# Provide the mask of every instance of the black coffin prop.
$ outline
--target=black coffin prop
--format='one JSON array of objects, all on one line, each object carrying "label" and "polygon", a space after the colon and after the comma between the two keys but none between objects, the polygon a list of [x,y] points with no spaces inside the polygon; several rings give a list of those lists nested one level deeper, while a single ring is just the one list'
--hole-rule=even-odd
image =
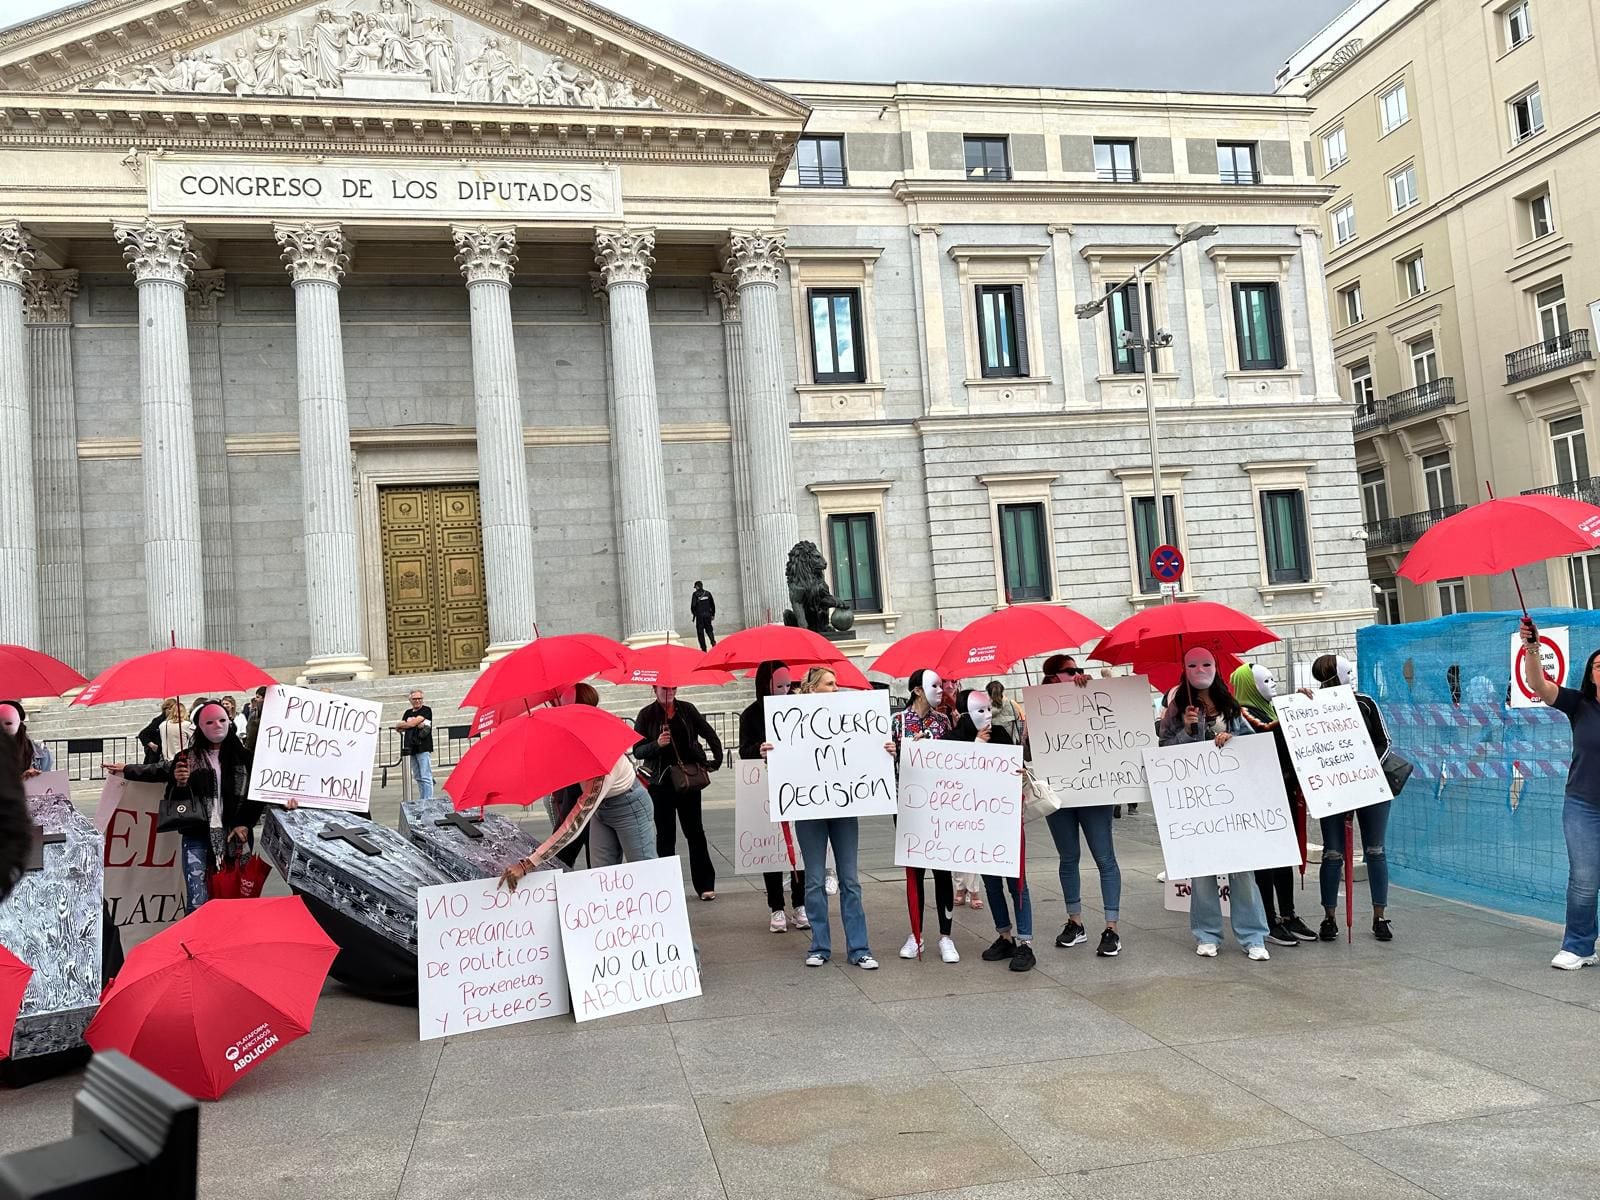
[{"label": "black coffin prop", "polygon": [[[402,803],[400,810],[400,831],[412,841],[427,858],[454,880],[461,881],[497,877],[507,868],[537,849],[537,841],[505,817],[493,814],[480,816],[456,812],[447,796]],[[561,869],[561,863],[555,862],[550,869]]]}]

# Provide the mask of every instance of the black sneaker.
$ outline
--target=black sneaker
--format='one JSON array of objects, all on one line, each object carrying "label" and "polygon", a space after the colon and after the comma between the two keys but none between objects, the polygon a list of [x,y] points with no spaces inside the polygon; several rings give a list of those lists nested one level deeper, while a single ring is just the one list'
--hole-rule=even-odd
[{"label": "black sneaker", "polygon": [[1286,918],[1282,923],[1289,933],[1299,940],[1304,941],[1318,941],[1318,935],[1314,932],[1297,916]]},{"label": "black sneaker", "polygon": [[1121,805],[1115,805],[1113,814],[1115,819],[1121,819],[1123,816],[1123,809]]},{"label": "black sneaker", "polygon": [[1015,952],[1017,944],[1013,940],[1002,937],[998,937],[989,947],[984,950],[981,956],[984,961],[995,962],[1011,958]]},{"label": "black sneaker", "polygon": [[1130,815],[1139,812],[1139,803],[1130,803],[1128,806],[1128,811]]},{"label": "black sneaker", "polygon": [[1120,937],[1115,929],[1108,927],[1102,932],[1096,954],[1101,957],[1116,957],[1120,952]]},{"label": "black sneaker", "polygon": [[1062,930],[1055,940],[1055,945],[1059,948],[1068,948],[1087,941],[1086,929],[1079,920],[1069,918]]},{"label": "black sneaker", "polygon": [[1024,972],[1032,970],[1036,964],[1036,958],[1030,944],[1018,942],[1011,956],[1009,968],[1012,972]]},{"label": "black sneaker", "polygon": [[1394,936],[1392,930],[1390,921],[1386,918],[1375,917],[1373,921],[1373,934],[1376,939],[1383,942],[1392,941]]},{"label": "black sneaker", "polygon": [[1319,927],[1319,937],[1321,941],[1330,942],[1337,940],[1339,933],[1339,928],[1335,919],[1330,916],[1323,919]]},{"label": "black sneaker", "polygon": [[1298,940],[1281,920],[1272,924],[1266,936],[1266,940],[1278,946],[1294,947],[1299,944]]}]

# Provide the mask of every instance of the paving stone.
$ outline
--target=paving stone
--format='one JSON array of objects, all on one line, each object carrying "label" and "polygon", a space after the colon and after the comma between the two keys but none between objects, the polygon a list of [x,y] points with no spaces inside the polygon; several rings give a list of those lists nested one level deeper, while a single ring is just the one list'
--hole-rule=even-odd
[{"label": "paving stone", "polygon": [[1427,1200],[1432,1195],[1333,1140],[1321,1140],[1138,1164],[1064,1176],[1057,1180],[1064,1200],[1192,1200],[1196,1197],[1224,1196],[1231,1200],[1280,1200],[1292,1196],[1314,1197],[1318,1200]]},{"label": "paving stone", "polygon": [[[1057,988],[972,997],[952,996],[904,1001],[882,1005],[881,1009],[945,1071],[1044,1061],[1155,1048],[1159,1043],[1084,999]],[[975,1009],[982,1006],[982,1021],[974,1021]]]}]

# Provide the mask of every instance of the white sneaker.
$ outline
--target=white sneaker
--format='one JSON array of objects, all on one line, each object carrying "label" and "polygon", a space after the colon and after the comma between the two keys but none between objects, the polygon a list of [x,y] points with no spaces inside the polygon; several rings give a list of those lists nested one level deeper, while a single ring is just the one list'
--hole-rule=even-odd
[{"label": "white sneaker", "polygon": [[1553,968],[1570,971],[1575,971],[1587,966],[1596,964],[1597,956],[1593,954],[1586,956],[1580,956],[1566,950],[1562,950],[1555,955],[1551,962]]},{"label": "white sneaker", "polygon": [[1199,943],[1196,947],[1197,956],[1213,958],[1217,957],[1218,949],[1217,944],[1213,943]]},{"label": "white sneaker", "polygon": [[879,969],[879,964],[876,959],[869,955],[859,960],[855,965],[861,969],[871,971]]},{"label": "white sneaker", "polygon": [[899,957],[909,960],[918,958],[922,952],[922,942],[912,933],[899,951]]},{"label": "white sneaker", "polygon": [[825,877],[825,893],[828,895],[838,895],[838,881],[836,875],[830,872]]},{"label": "white sneaker", "polygon": [[1245,952],[1248,958],[1252,961],[1270,961],[1270,955],[1264,945],[1260,946],[1250,946],[1245,948]]},{"label": "white sneaker", "polygon": [[811,926],[809,919],[803,908],[795,908],[791,921],[792,926],[798,930],[809,930]]},{"label": "white sneaker", "polygon": [[960,961],[959,953],[951,937],[947,936],[942,936],[939,941],[939,950],[943,962],[947,964],[954,964]]},{"label": "white sneaker", "polygon": [[781,910],[772,912],[769,924],[769,931],[773,933],[782,933],[787,931],[787,921],[785,913]]},{"label": "white sneaker", "polygon": [[820,967],[826,964],[827,960],[821,954],[813,953],[807,956],[804,963],[808,967]]}]

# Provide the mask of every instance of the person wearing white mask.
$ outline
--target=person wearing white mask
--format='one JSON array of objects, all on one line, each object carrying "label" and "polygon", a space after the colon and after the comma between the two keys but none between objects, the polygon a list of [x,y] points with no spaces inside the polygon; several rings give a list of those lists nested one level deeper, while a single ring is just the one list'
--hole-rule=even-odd
[{"label": "person wearing white mask", "polygon": [[[1021,972],[1032,970],[1036,964],[1032,943],[1032,922],[1031,899],[1025,877],[1006,877],[984,874],[982,878],[989,900],[997,935],[996,940],[981,954],[984,961],[1008,961],[1010,971]],[[1014,741],[1005,729],[993,723],[992,701],[984,690],[973,689],[959,694],[958,704],[965,711],[952,732],[952,740],[982,742],[998,745],[1014,745]],[[1020,825],[1021,790],[1019,780],[1017,819]],[[1015,919],[1008,908],[1008,892]]]},{"label": "person wearing white mask", "polygon": [[[787,664],[770,659],[758,665],[755,677],[755,700],[740,713],[738,755],[741,760],[748,761],[764,758],[765,732],[764,698],[768,696],[784,696],[790,693],[792,674]],[[791,927],[802,930],[810,929],[809,918],[804,907],[806,888],[804,869],[789,871],[792,916],[785,914],[783,873],[779,871],[764,872],[763,877],[770,912],[769,932],[782,933]],[[783,823],[784,843],[787,849],[797,845],[791,824]],[[791,849],[791,863],[796,858]]]},{"label": "person wearing white mask", "polygon": [[0,731],[10,735],[17,743],[19,764],[24,780],[53,769],[53,753],[46,744],[31,740],[26,724],[26,711],[19,700],[0,701]]},{"label": "person wearing white mask", "polygon": [[[942,680],[934,669],[924,668],[913,672],[908,681],[911,703],[892,720],[893,744],[897,772],[902,744],[905,740],[949,739],[953,724],[937,706],[942,696]],[[934,869],[936,909],[940,933],[939,948],[942,961],[951,964],[959,962],[959,954],[952,938],[954,909],[954,882],[951,872]],[[906,867],[908,903],[916,925],[920,927],[925,906],[926,868]],[[920,929],[914,927],[900,951],[901,959],[917,959],[921,957],[923,945]]]},{"label": "person wearing white mask", "polygon": [[[1240,704],[1218,676],[1215,655],[1208,649],[1197,647],[1186,651],[1183,661],[1183,680],[1174,688],[1158,729],[1158,739],[1161,746],[1188,744],[1211,740],[1220,748],[1233,738],[1255,732],[1245,718]],[[1241,946],[1252,961],[1266,961],[1271,957],[1264,944],[1268,928],[1253,872],[1237,872],[1229,875],[1232,928]],[[1223,935],[1218,877],[1212,874],[1191,879],[1190,925],[1200,957],[1216,957]]]}]

